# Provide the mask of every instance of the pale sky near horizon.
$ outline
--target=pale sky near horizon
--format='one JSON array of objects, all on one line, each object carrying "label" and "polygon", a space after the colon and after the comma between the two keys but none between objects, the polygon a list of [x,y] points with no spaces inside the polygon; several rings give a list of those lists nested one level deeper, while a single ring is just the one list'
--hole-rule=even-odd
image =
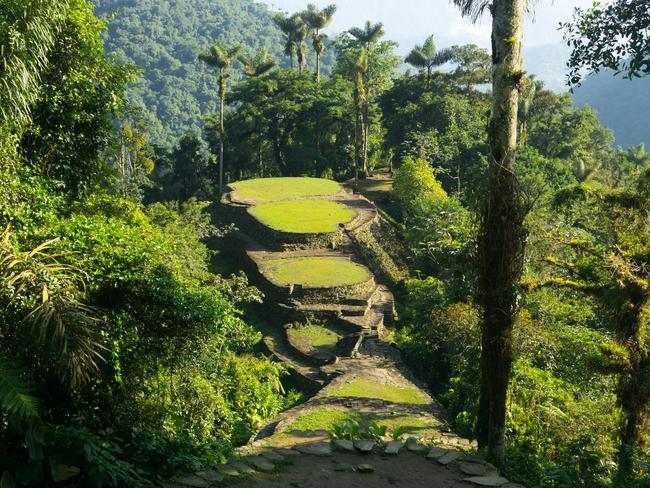
[{"label": "pale sky near horizon", "polygon": [[[270,6],[275,10],[292,12],[304,9],[308,3],[314,3],[320,7],[333,3],[339,7],[333,23],[326,31],[333,33],[342,32],[353,26],[362,26],[366,20],[383,23],[386,31],[386,37],[400,42],[402,50],[410,48],[415,43],[421,43],[429,34],[434,34],[439,46],[458,44],[476,43],[483,47],[489,47],[490,23],[488,15],[480,22],[475,25],[460,16],[458,9],[448,0],[256,0]],[[559,22],[571,19],[575,7],[590,7],[594,0],[538,0],[532,14],[528,15],[525,30],[524,45],[530,47],[558,43],[562,42],[562,33],[557,30]]]}]

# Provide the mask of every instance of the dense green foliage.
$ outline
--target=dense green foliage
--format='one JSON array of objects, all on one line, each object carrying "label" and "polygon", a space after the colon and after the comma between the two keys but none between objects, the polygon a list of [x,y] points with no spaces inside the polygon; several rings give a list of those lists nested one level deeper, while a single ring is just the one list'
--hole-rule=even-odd
[{"label": "dense green foliage", "polygon": [[[132,71],[106,59],[100,36],[105,25],[93,15],[93,6],[84,0],[74,0],[48,10],[37,0],[28,5],[16,2],[3,3],[2,22],[39,49],[40,60],[33,59],[35,52],[10,50],[4,37],[0,57],[23,67],[23,71],[1,70],[0,84],[14,87],[0,121],[0,228],[4,229],[0,241],[0,477],[2,486],[46,486],[66,482],[81,486],[148,486],[156,476],[220,461],[233,445],[246,441],[262,421],[283,408],[282,367],[252,353],[259,335],[245,323],[236,307],[261,298],[242,276],[223,278],[209,271],[212,254],[203,242],[218,234],[205,211],[207,204],[194,200],[144,206],[122,197],[137,198],[139,179],[128,178],[133,191],[125,191],[126,165],[132,177],[139,160],[146,160],[146,141],[136,137],[126,122],[116,131],[110,117],[122,117],[124,89]],[[25,14],[31,23],[20,22]]]}]

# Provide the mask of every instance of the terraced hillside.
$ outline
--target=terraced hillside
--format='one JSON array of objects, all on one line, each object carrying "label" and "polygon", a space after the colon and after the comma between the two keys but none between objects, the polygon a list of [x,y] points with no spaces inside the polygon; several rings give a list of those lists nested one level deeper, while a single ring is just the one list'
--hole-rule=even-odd
[{"label": "terraced hillside", "polygon": [[[231,483],[239,476],[258,473],[253,479],[247,477],[241,486],[387,486],[395,484],[396,476],[404,481],[401,486],[511,486],[490,464],[470,454],[476,444],[451,432],[437,403],[403,366],[399,352],[389,341],[395,317],[393,294],[374,275],[372,259],[379,254],[363,247],[373,247],[373,241],[359,236],[370,233],[380,217],[372,203],[330,181],[305,178],[250,180],[233,184],[221,201],[221,209],[240,230],[234,234],[251,281],[261,287],[267,296],[265,307],[276,327],[263,339],[269,354],[289,366],[294,383],[313,395],[309,401],[283,413],[261,429],[246,447],[227,465],[176,480],[176,485],[207,486],[220,481]],[[310,213],[311,219],[297,218],[294,210],[275,213],[272,220],[258,210],[272,204],[289,209],[292,203],[298,209],[322,208],[323,213]],[[321,232],[314,232],[312,219],[333,223]],[[326,203],[337,205],[337,211],[330,215]],[[383,454],[380,468],[373,453]],[[354,477],[369,476],[365,481]]]}]

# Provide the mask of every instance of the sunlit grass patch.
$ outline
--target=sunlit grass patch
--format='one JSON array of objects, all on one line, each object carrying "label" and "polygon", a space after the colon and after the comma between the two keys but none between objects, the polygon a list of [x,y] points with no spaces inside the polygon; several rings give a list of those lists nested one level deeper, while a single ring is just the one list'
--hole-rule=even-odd
[{"label": "sunlit grass patch", "polygon": [[373,422],[381,426],[386,426],[390,432],[400,430],[407,434],[413,434],[423,437],[430,437],[439,434],[440,423],[431,416],[404,414],[398,413],[394,415],[378,413],[374,414],[364,414],[353,412],[342,408],[325,407],[314,410],[308,411],[300,415],[283,430],[287,432],[294,430],[304,431],[309,430],[325,430],[331,432],[336,425],[351,421],[357,422],[364,429]]},{"label": "sunlit grass patch", "polygon": [[341,191],[341,186],[337,183],[331,180],[315,178],[288,177],[286,178],[267,178],[246,180],[229,184],[236,192],[239,197],[245,199],[252,199],[260,202],[287,199],[285,198],[324,196],[336,194]]},{"label": "sunlit grass patch", "polygon": [[427,404],[428,400],[422,395],[418,389],[411,387],[399,387],[362,380],[356,380],[352,382],[343,384],[337,388],[328,391],[327,396],[340,396],[366,398],[374,398],[399,403],[406,403],[422,405]]},{"label": "sunlit grass patch", "polygon": [[357,184],[357,190],[362,193],[367,192],[389,192],[393,190],[393,180],[388,178],[384,179],[370,179],[360,180]]},{"label": "sunlit grass patch", "polygon": [[297,430],[305,431],[306,430],[332,430],[334,425],[348,421],[356,421],[358,422],[362,420],[361,414],[356,413],[341,409],[327,407],[314,410],[308,411],[300,415],[296,420],[286,427],[286,431]]},{"label": "sunlit grass patch", "polygon": [[303,341],[314,347],[331,347],[336,345],[341,338],[341,335],[323,326],[315,324],[305,324],[288,330],[289,335],[294,339],[299,341]]},{"label": "sunlit grass patch", "polygon": [[343,257],[303,257],[299,258],[275,259],[266,261],[264,265],[264,273],[266,277],[278,286],[285,286],[293,284],[297,284],[313,288],[326,288],[340,286],[349,286],[365,282],[371,278],[369,270],[363,266]]},{"label": "sunlit grass patch", "polygon": [[344,224],[354,219],[356,212],[343,204],[326,200],[286,200],[261,204],[250,208],[248,212],[261,222],[269,227],[279,231],[291,233],[328,233],[337,231],[340,224]]}]

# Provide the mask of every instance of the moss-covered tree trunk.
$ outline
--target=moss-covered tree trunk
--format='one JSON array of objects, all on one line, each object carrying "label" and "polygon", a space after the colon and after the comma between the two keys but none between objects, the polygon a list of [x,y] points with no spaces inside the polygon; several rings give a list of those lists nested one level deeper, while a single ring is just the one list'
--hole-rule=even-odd
[{"label": "moss-covered tree trunk", "polygon": [[641,292],[636,304],[630,307],[629,312],[622,317],[623,324],[619,329],[619,341],[627,348],[629,370],[621,379],[618,391],[618,398],[623,414],[623,423],[620,434],[619,461],[618,475],[619,481],[624,482],[631,480],[634,472],[637,455],[644,450],[645,444],[647,410],[650,399],[650,364],[647,345],[643,333],[642,321],[644,302]]},{"label": "moss-covered tree trunk", "polygon": [[523,220],[524,215],[515,172],[515,154],[517,143],[517,120],[519,85],[523,78],[521,52],[524,9],[524,0],[495,0],[492,6],[493,103],[489,131],[491,151],[488,173],[488,190],[482,213],[480,245],[479,298],[483,309],[481,366],[483,383],[481,404],[484,406],[478,428],[490,459],[499,463],[503,461],[505,452],[505,426],[507,390],[512,359],[512,333],[516,303],[516,285],[522,271],[524,240]]}]

